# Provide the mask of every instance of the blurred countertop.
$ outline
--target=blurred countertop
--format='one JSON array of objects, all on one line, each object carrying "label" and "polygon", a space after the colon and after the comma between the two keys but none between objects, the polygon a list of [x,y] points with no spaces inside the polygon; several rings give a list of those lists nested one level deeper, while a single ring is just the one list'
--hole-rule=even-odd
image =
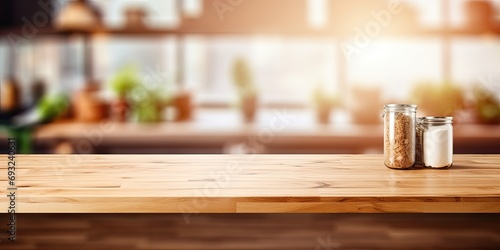
[{"label": "blurred countertop", "polygon": [[317,124],[313,112],[279,109],[261,111],[253,123],[245,123],[237,110],[230,110],[226,109],[220,110],[207,109],[196,112],[195,117],[190,122],[135,123],[131,122],[119,123],[108,121],[97,123],[79,123],[71,122],[55,123],[42,126],[36,132],[36,139],[66,138],[71,139],[78,139],[101,133],[104,138],[115,141],[142,140],[154,141],[167,139],[172,142],[187,142],[240,141],[252,137],[256,137],[260,140],[265,141],[277,140],[289,142],[301,141],[305,139],[322,140],[327,140],[332,137],[339,138],[377,138],[381,135],[382,125],[357,125],[337,123],[334,121],[345,119],[333,116],[331,124]]},{"label": "blurred countertop", "polygon": [[[121,123],[106,121],[95,123],[59,122],[43,125],[37,128],[34,135],[35,142],[44,145],[51,145],[64,141],[77,142],[83,140],[90,142],[93,146],[97,145],[102,146],[136,146],[145,145],[149,146],[180,145],[212,146],[216,145],[220,147],[245,143],[256,148],[262,145],[269,147],[281,147],[283,152],[293,148],[310,148],[310,152],[302,150],[299,152],[312,153],[318,151],[314,148],[345,148],[347,153],[354,150],[359,152],[380,153],[383,145],[383,124],[362,125],[358,124],[352,124],[346,114],[334,111],[329,124],[317,124],[313,112],[305,110],[288,110],[284,109],[262,110],[254,123],[243,123],[238,110],[218,109],[197,110],[192,121],[184,122],[138,123],[131,122]],[[487,153],[495,153],[500,147],[500,126],[492,125],[464,124],[454,124],[454,142],[457,152],[468,153],[481,150]],[[272,153],[280,153],[279,150]]]}]

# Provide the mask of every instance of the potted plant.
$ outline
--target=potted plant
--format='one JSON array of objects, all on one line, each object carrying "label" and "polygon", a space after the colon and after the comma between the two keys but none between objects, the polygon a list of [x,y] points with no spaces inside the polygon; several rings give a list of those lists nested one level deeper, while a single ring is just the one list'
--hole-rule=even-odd
[{"label": "potted plant", "polygon": [[326,91],[324,89],[320,84],[314,91],[314,95],[313,95],[315,106],[316,114],[316,118],[319,124],[325,124],[329,123],[331,110],[339,105],[339,100],[338,96],[330,94]]},{"label": "potted plant", "polygon": [[480,123],[487,124],[500,124],[500,102],[497,95],[491,90],[482,85],[479,84],[474,87],[474,107],[475,115],[477,119]]},{"label": "potted plant", "polygon": [[251,77],[251,73],[248,64],[243,58],[239,58],[234,61],[232,71],[233,81],[238,92],[241,106],[241,111],[245,122],[250,122],[254,121],[256,113],[258,99],[256,89],[254,85]]},{"label": "potted plant", "polygon": [[193,115],[193,111],[192,98],[190,93],[186,90],[179,90],[172,99],[172,104],[176,111],[176,114],[175,121],[187,121],[191,120]]},{"label": "potted plant", "polygon": [[412,97],[411,102],[418,105],[419,113],[428,116],[450,116],[454,115],[456,111],[464,107],[464,95],[462,89],[458,86],[447,81],[442,83],[422,82],[416,85],[412,92]]},{"label": "potted plant", "polygon": [[111,88],[114,93],[116,97],[111,104],[111,116],[113,120],[123,122],[127,120],[129,113],[130,107],[127,98],[131,91],[139,85],[139,82],[135,68],[129,65],[121,69],[111,81]]},{"label": "potted plant", "polygon": [[379,124],[381,121],[379,116],[380,108],[383,104],[381,98],[381,89],[376,84],[358,83],[353,83],[349,88],[347,101],[346,105],[351,115],[353,123],[358,124]]},{"label": "potted plant", "polygon": [[75,120],[79,122],[94,123],[106,118],[107,108],[104,101],[102,99],[99,94],[100,90],[100,87],[98,83],[93,81],[88,81],[83,88],[75,92],[72,98],[72,109],[74,116]]},{"label": "potted plant", "polygon": [[163,120],[163,111],[165,107],[167,102],[165,97],[160,94],[166,93],[158,88],[152,89],[148,89],[142,85],[141,85],[134,89],[135,95],[130,98],[133,105],[131,112],[133,115],[133,120],[138,122],[147,123],[159,122]]},{"label": "potted plant", "polygon": [[131,104],[130,109],[133,121],[144,123],[151,123],[163,121],[164,117],[165,109],[168,105],[172,105],[174,88],[170,82],[158,82],[155,84],[149,84],[145,81],[135,85],[131,92],[128,96],[129,104]]}]

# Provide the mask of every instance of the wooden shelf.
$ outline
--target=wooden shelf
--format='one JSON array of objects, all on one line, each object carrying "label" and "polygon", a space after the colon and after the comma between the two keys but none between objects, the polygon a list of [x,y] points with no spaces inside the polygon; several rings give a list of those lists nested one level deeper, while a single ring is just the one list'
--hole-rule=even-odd
[{"label": "wooden shelf", "polygon": [[[287,36],[310,37],[324,37],[346,39],[356,36],[352,31],[326,30],[303,29],[278,31],[268,30],[221,30],[213,29],[209,30],[195,29],[186,30],[182,29],[152,29],[100,28],[85,31],[79,30],[58,30],[51,28],[44,28],[37,31],[36,36],[59,36],[63,37],[74,34],[91,35],[135,36],[153,36],[176,35],[199,35],[210,36],[233,35],[272,35]],[[466,28],[446,29],[431,29],[419,28],[411,30],[384,30],[381,34],[382,36],[397,37],[432,36],[440,37],[441,36],[476,36],[489,35],[500,36],[500,27],[487,29],[470,29]],[[0,36],[6,36],[12,33],[17,35],[22,36],[22,28],[8,29],[0,30]]]},{"label": "wooden shelf", "polygon": [[[388,169],[383,165],[383,155],[17,155],[17,213],[262,213],[487,213],[500,213],[500,155],[455,155],[453,167],[447,170],[418,169],[405,171]],[[7,172],[7,157],[0,158],[0,171]],[[4,174],[0,179],[1,184],[7,186],[7,178]],[[0,206],[7,207],[7,199],[1,199]]]},{"label": "wooden shelf", "polygon": [[[179,34],[179,31],[171,29],[122,29],[114,28],[110,29],[98,28],[90,30],[59,30],[52,28],[46,28],[37,30],[36,36],[59,36],[64,37],[70,35],[78,34],[85,35],[126,35],[147,36],[154,35],[152,36],[175,34]],[[0,30],[0,35],[6,36],[12,33],[17,35],[22,36],[21,28],[16,28],[12,29]]]}]

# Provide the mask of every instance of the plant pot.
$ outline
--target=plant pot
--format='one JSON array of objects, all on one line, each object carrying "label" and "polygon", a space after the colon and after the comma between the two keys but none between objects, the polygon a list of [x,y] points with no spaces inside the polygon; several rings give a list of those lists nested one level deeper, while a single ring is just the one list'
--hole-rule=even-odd
[{"label": "plant pot", "polygon": [[105,105],[98,95],[98,87],[93,83],[91,83],[86,85],[83,89],[75,94],[73,101],[73,111],[75,118],[78,122],[98,122],[105,118],[106,114],[105,109]]},{"label": "plant pot", "polygon": [[20,105],[20,96],[21,98],[20,89],[18,83],[13,79],[6,79],[4,83],[3,90],[0,94],[0,110],[6,112],[18,109]]},{"label": "plant pot", "polygon": [[379,116],[380,112],[380,108],[382,105],[380,98],[381,94],[381,90],[378,88],[370,87],[354,86],[350,92],[350,97],[349,110],[351,114],[352,119],[355,124],[377,124],[382,123]]},{"label": "plant pot", "polygon": [[316,118],[318,123],[323,124],[328,124],[330,120],[330,115],[331,109],[328,105],[322,104],[321,104],[316,107]]},{"label": "plant pot", "polygon": [[494,18],[495,14],[494,7],[491,2],[487,1],[469,1],[465,3],[466,9],[467,24],[469,28],[477,30],[486,30],[492,28],[495,24],[495,20]]},{"label": "plant pot", "polygon": [[258,99],[256,95],[250,95],[242,98],[241,109],[243,117],[244,122],[249,123],[254,121],[257,111],[257,103]]},{"label": "plant pot", "polygon": [[125,27],[129,29],[143,29],[147,28],[145,18],[146,20],[147,14],[146,10],[140,7],[128,7],[125,11]]},{"label": "plant pot", "polygon": [[483,105],[480,107],[476,107],[475,112],[475,116],[478,122],[481,124],[495,125],[500,124],[500,107],[496,104],[485,104],[487,105]]},{"label": "plant pot", "polygon": [[98,9],[89,2],[91,1],[81,0],[74,1],[69,1],[66,5],[61,8],[57,15],[54,19],[54,25],[57,29],[67,31],[81,31],[85,32],[94,30],[102,26],[102,16]]},{"label": "plant pot", "polygon": [[191,96],[189,92],[181,92],[174,98],[173,103],[173,105],[176,110],[176,114],[175,121],[186,121],[191,120],[193,111],[192,105]]},{"label": "plant pot", "polygon": [[113,121],[122,122],[123,122],[127,121],[129,113],[130,107],[128,103],[126,98],[122,96],[115,100],[111,103],[111,117]]}]

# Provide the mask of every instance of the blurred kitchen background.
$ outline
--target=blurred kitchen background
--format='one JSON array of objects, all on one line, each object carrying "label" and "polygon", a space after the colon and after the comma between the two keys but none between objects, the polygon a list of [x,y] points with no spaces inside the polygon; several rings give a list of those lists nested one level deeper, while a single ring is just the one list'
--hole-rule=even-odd
[{"label": "blurred kitchen background", "polygon": [[[382,153],[382,130],[380,114],[385,103],[414,103],[419,105],[418,116],[431,115],[435,116],[452,115],[455,120],[454,153],[500,153],[500,1],[432,0],[190,0],[88,0],[1,0],[0,5],[0,77],[1,81],[0,138],[16,137],[19,153]],[[7,142],[0,152],[8,152]]]}]

